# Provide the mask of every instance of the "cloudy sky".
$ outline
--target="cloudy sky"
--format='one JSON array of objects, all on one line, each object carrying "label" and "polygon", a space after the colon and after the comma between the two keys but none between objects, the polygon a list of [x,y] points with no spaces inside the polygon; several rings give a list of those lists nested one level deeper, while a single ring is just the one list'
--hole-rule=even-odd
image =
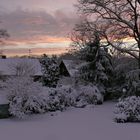
[{"label": "cloudy sky", "polygon": [[78,21],[77,15],[76,14],[76,10],[73,5],[76,4],[76,0],[0,0],[0,28],[4,28],[7,29],[8,33],[10,34],[10,38],[8,40],[6,44],[1,45],[1,49],[2,49],[4,54],[11,55],[28,55],[28,50],[31,49],[32,54],[39,54],[46,53],[50,54],[55,53],[60,53],[65,52],[68,48],[70,41],[67,37],[70,32],[74,26]]}]

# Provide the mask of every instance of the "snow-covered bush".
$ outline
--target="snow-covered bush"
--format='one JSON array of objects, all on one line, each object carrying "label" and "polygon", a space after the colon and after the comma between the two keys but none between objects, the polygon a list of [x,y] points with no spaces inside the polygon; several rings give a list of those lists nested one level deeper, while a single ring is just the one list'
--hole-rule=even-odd
[{"label": "snow-covered bush", "polygon": [[[119,99],[121,97],[126,97],[134,95],[138,96],[140,92],[140,82],[139,78],[140,70],[138,69],[138,65],[136,60],[133,58],[125,56],[117,58],[114,57],[114,76],[112,78],[112,87],[110,86],[109,90],[108,88],[108,92],[111,96],[110,97],[114,99]],[[124,88],[127,91],[125,92],[124,93]]]},{"label": "snow-covered bush", "polygon": [[75,100],[77,96],[77,92],[74,88],[74,87],[67,85],[69,86],[63,86],[57,89],[58,94],[61,94],[63,97],[63,101],[64,99],[65,105],[66,107],[73,106],[76,104],[75,101]]},{"label": "snow-covered bush", "polygon": [[5,92],[7,93],[7,97],[9,102],[9,110],[11,114],[12,115],[20,118],[24,117],[24,115],[32,113],[40,113],[45,112],[47,108],[46,105],[46,101],[47,101],[45,97],[40,95],[41,91],[41,84],[37,82],[33,82],[33,79],[29,77],[14,77],[16,78],[12,78],[6,81],[5,86]]},{"label": "snow-covered bush", "polygon": [[58,87],[54,89],[51,89],[51,91],[48,97],[47,106],[48,104],[48,110],[51,111],[61,110],[61,111],[65,109],[67,108],[65,107],[73,106],[75,105],[75,101],[76,97],[75,98],[76,94],[76,91],[70,86],[61,86],[63,87]]},{"label": "snow-covered bush", "polygon": [[132,96],[133,95],[140,96],[140,77],[139,79],[140,73],[140,69],[134,69],[136,70],[131,70],[131,71],[127,73],[126,78],[127,92],[126,96]]},{"label": "snow-covered bush", "polygon": [[114,118],[116,122],[133,122],[140,121],[140,97],[132,96],[122,99],[121,98],[117,104],[116,105],[115,110],[114,114],[115,112],[115,118]]},{"label": "snow-covered bush", "polygon": [[85,104],[102,104],[103,102],[103,95],[102,95],[97,87],[92,85],[88,85],[84,86],[79,86],[77,100],[76,98],[77,102],[79,101],[84,103]]},{"label": "snow-covered bush", "polygon": [[90,85],[85,86],[81,85],[82,86],[75,87],[68,85],[70,86],[66,85],[68,86],[64,86],[50,89],[51,89],[48,97],[47,102],[48,109],[49,111],[53,111],[60,110],[60,111],[64,110],[68,107],[72,106],[77,107],[84,107],[89,104],[102,104],[103,102],[103,96],[100,92],[96,86]]}]

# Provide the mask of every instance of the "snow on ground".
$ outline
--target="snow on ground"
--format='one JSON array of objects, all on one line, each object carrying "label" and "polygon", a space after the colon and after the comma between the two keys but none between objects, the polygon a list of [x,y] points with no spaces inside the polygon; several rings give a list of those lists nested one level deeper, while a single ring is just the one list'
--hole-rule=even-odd
[{"label": "snow on ground", "polygon": [[139,140],[140,138],[140,124],[138,123],[130,123],[118,124],[114,122],[113,121],[113,111],[115,103],[106,102],[103,105],[97,106],[94,109],[91,105],[85,108],[79,109],[71,108],[66,111],[61,113],[61,112],[52,113],[53,117],[49,112],[49,114],[39,115],[30,116],[24,120],[8,119],[0,120],[0,139],[3,140]]}]

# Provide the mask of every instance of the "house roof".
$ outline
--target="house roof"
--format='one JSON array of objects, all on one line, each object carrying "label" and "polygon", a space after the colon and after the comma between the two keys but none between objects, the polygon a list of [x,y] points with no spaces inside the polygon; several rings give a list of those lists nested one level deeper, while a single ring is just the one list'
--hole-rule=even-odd
[{"label": "house roof", "polygon": [[39,61],[38,59],[20,58],[10,58],[2,59],[1,57],[0,62],[0,75],[7,75],[5,76],[16,75],[17,73],[17,69],[19,68],[22,73],[25,73],[26,75],[26,73],[33,76],[40,76],[42,75],[40,62]]},{"label": "house roof", "polygon": [[85,65],[86,63],[87,65],[87,62],[80,60],[62,60],[62,61],[66,67],[68,72],[69,72],[70,76],[73,77],[77,76],[79,71],[79,68]]}]

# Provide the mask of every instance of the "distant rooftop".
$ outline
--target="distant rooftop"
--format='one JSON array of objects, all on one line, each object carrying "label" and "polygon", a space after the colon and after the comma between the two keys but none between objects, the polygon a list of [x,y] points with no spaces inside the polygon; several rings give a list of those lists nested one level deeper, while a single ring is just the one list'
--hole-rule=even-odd
[{"label": "distant rooftop", "polygon": [[38,59],[22,58],[5,58],[7,59],[0,58],[0,75],[10,76],[11,75],[16,75],[16,68],[22,67],[25,72],[28,72],[32,70],[32,74],[30,74],[34,76],[38,76],[42,75],[40,62],[39,61]]},{"label": "distant rooftop", "polygon": [[79,68],[85,65],[86,63],[87,65],[87,62],[80,60],[62,60],[66,67],[70,75],[70,76],[74,77],[78,74]]}]

